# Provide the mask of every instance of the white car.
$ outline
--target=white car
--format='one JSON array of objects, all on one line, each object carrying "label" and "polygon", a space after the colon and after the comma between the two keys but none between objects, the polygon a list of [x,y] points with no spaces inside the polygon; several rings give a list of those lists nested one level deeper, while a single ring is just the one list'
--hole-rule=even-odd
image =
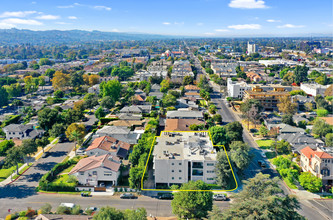
[{"label": "white car", "polygon": [[60,206],[71,208],[71,209],[75,207],[75,204],[73,203],[61,203]]},{"label": "white car", "polygon": [[261,152],[261,156],[264,158],[266,158],[266,156],[265,152]]}]

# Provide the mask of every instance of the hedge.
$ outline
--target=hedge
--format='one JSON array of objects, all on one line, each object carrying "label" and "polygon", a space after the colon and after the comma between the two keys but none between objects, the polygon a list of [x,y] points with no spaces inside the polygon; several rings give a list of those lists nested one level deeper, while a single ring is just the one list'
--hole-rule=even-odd
[{"label": "hedge", "polygon": [[2,127],[4,127],[10,124],[13,124],[18,123],[19,119],[20,121],[21,115],[15,115],[11,117],[11,118],[4,121],[3,122],[1,126]]},{"label": "hedge", "polygon": [[52,183],[57,177],[57,175],[61,173],[61,172],[69,167],[74,164],[77,164],[79,160],[79,158],[77,157],[70,160],[57,164],[47,173],[40,179],[39,184],[39,189],[45,191],[63,191],[70,192],[75,191],[75,187],[64,185],[60,184]]}]

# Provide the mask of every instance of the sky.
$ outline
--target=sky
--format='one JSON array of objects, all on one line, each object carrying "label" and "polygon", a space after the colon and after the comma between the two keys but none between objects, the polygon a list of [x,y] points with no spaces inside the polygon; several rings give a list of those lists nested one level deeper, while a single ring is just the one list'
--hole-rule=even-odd
[{"label": "sky", "polygon": [[159,0],[31,0],[3,0],[0,9],[0,29],[7,29],[12,28],[38,30],[71,30],[76,29],[89,31],[94,30],[113,32],[146,33],[170,35],[216,37],[245,36],[249,37],[262,36],[302,36],[307,37],[321,35],[332,36],[333,32],[332,0],[167,0],[163,1]]}]

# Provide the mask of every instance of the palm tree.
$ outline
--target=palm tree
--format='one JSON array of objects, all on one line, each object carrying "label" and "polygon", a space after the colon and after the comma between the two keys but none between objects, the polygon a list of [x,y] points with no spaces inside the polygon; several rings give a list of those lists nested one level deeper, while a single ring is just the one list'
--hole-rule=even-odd
[{"label": "palm tree", "polygon": [[75,130],[70,134],[70,139],[75,141],[75,157],[76,155],[76,147],[77,143],[82,141],[82,138],[80,132],[79,132]]}]

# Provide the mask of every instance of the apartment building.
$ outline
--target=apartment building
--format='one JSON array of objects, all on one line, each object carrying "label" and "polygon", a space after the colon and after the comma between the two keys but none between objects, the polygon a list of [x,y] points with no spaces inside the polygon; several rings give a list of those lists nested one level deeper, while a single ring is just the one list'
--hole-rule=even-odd
[{"label": "apartment building", "polygon": [[235,82],[228,78],[227,83],[227,87],[228,95],[229,97],[238,98],[243,98],[244,94],[244,93],[246,90],[250,90],[251,88],[252,87],[248,86],[246,82]]},{"label": "apartment building", "polygon": [[256,46],[257,45],[252,42],[248,42],[247,45],[247,54],[250,55],[257,52]]},{"label": "apartment building", "polygon": [[209,184],[214,184],[216,176],[215,172],[216,158],[217,154],[210,139],[208,132],[162,132],[160,136],[156,138],[156,142],[153,153],[153,165],[155,180],[155,186],[156,188],[168,186],[175,184],[179,185],[192,180],[194,181],[201,180]]},{"label": "apartment building", "polygon": [[301,150],[300,164],[304,172],[310,172],[314,175],[322,179],[323,181],[323,185],[331,185],[332,187],[333,181],[333,156],[328,153],[325,152],[319,148],[316,150],[311,149],[309,146]]},{"label": "apartment building", "polygon": [[213,62],[211,65],[211,67],[215,74],[219,75],[221,77],[236,77],[237,75],[236,68],[238,64],[239,63],[233,62],[227,61],[229,62]]},{"label": "apartment building", "polygon": [[185,61],[175,61],[174,64],[171,75],[171,80],[172,82],[176,82],[181,83],[183,80],[185,76],[190,76],[194,77],[194,73],[192,71],[191,65],[189,61],[187,60]]},{"label": "apartment building", "polygon": [[320,95],[324,96],[324,94],[326,90],[329,86],[330,85],[326,85],[326,86],[315,83],[311,84],[301,83],[300,88],[302,90],[307,94],[312,96],[314,97],[318,95]]},{"label": "apartment building", "polygon": [[278,110],[277,104],[280,102],[280,98],[287,96],[290,96],[289,92],[286,91],[285,88],[278,87],[274,87],[273,90],[265,91],[260,87],[258,86],[254,86],[256,87],[252,87],[252,90],[248,90],[244,92],[244,101],[248,99],[257,100],[258,100],[263,107],[265,112],[266,111],[273,111]]}]

